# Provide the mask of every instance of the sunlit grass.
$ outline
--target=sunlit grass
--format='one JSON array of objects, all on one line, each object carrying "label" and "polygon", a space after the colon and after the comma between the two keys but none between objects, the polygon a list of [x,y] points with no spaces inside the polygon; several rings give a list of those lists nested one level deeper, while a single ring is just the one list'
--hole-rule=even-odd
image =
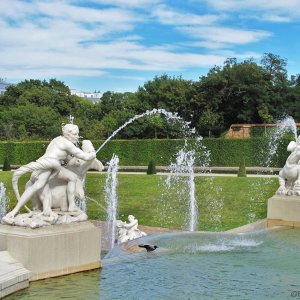
[{"label": "sunlit grass", "polygon": [[[210,230],[217,231],[226,230],[262,219],[266,217],[267,201],[275,192],[278,186],[276,178],[268,179],[267,178],[241,177],[196,177],[195,181],[196,189],[196,197],[198,204],[199,221],[198,230]],[[184,229],[185,225],[188,208],[185,190],[185,183],[181,182],[178,188],[184,192],[182,197],[178,197],[174,190],[168,193],[164,184],[165,176],[153,175],[119,174],[117,191],[118,199],[118,210],[119,218],[125,220],[129,214],[135,215],[141,225],[157,226]],[[93,200],[88,200],[88,214],[90,219],[94,219],[105,220],[106,216],[105,210],[106,206],[104,192],[106,174],[89,173],[86,182],[86,194],[88,198]],[[4,184],[7,190],[7,195],[10,200],[10,207],[14,206],[14,196],[11,184],[11,172],[0,172],[0,179]],[[23,176],[20,181],[20,190],[21,190],[29,176]]]}]

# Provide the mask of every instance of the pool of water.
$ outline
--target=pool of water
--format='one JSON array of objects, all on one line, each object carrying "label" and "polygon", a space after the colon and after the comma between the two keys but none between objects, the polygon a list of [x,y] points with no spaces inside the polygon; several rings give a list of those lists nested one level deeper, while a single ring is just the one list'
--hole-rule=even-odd
[{"label": "pool of water", "polygon": [[209,233],[176,233],[145,237],[137,242],[155,244],[159,246],[157,250],[151,253],[144,252],[130,253],[117,248],[107,254],[103,261],[103,266],[102,270],[80,273],[31,283],[29,288],[11,295],[6,299],[124,299],[287,299],[295,299],[298,291],[300,296],[300,229],[277,229],[243,234]]}]

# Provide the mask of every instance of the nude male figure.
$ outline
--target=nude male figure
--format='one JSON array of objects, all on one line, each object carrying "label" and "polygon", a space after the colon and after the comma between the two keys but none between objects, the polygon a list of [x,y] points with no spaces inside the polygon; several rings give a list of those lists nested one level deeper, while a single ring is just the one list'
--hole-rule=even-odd
[{"label": "nude male figure", "polygon": [[[56,176],[61,179],[67,181],[68,211],[72,212],[78,210],[75,203],[76,175],[69,170],[61,166],[61,161],[66,160],[69,155],[88,161],[94,159],[96,155],[95,151],[88,153],[83,152],[83,151],[74,145],[77,144],[79,137],[79,130],[77,125],[71,124],[67,124],[62,127],[63,135],[55,138],[51,141],[46,150],[45,154],[36,161],[23,166],[16,170],[13,176],[13,182],[14,190],[17,196],[18,202],[14,209],[5,216],[9,218],[13,218],[35,193],[43,194],[41,192],[45,189],[49,189],[47,183],[51,175],[52,176]],[[29,171],[34,171],[35,180],[32,186],[28,187],[20,197],[17,186],[18,178]],[[48,207],[43,207],[43,214],[48,215],[52,214],[51,207],[51,202]]]}]

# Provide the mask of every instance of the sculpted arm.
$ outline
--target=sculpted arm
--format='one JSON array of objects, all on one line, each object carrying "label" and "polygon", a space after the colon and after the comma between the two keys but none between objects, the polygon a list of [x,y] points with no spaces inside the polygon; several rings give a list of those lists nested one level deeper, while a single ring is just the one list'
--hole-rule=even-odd
[{"label": "sculpted arm", "polygon": [[75,145],[70,142],[68,142],[66,146],[66,151],[70,154],[78,158],[82,159],[86,161],[91,160],[97,157],[95,151],[92,151],[88,153],[84,152],[80,149],[75,146]]},{"label": "sculpted arm", "polygon": [[137,225],[138,221],[135,219],[133,220],[129,223],[127,224],[126,222],[123,226],[127,229],[130,229],[136,225]]}]

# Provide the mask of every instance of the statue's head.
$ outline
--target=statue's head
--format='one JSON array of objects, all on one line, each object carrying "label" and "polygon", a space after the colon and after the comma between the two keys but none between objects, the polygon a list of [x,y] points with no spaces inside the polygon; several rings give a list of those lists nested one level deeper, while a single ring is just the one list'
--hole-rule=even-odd
[{"label": "statue's head", "polygon": [[62,130],[63,136],[74,144],[77,144],[79,139],[79,129],[77,125],[71,124],[67,124],[63,126],[62,125]]},{"label": "statue's head", "polygon": [[129,221],[131,222],[135,220],[135,217],[133,215],[129,215],[128,218]]}]

